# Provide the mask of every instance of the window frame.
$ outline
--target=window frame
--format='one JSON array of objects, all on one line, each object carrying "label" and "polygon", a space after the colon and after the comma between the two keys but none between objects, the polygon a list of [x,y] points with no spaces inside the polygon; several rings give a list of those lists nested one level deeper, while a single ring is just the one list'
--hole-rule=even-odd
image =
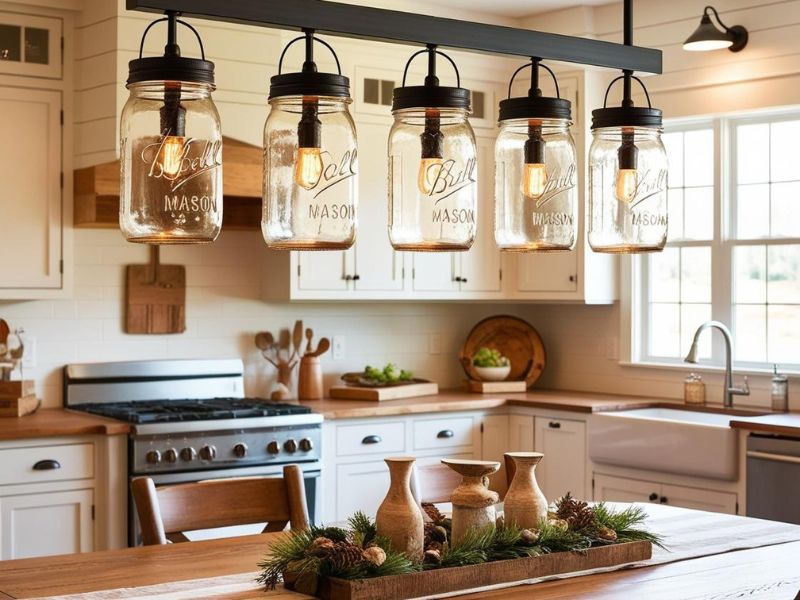
[{"label": "window frame", "polygon": [[[688,119],[668,120],[665,124],[665,132],[683,132],[712,128],[714,139],[714,171],[713,184],[714,218],[713,237],[709,240],[677,240],[668,242],[667,247],[709,247],[711,251],[711,318],[730,325],[735,345],[736,339],[736,324],[733,317],[735,304],[733,268],[734,248],[745,246],[776,246],[800,243],[800,237],[769,237],[741,240],[736,238],[737,179],[736,126],[800,120],[800,107],[795,109],[728,116],[715,115]],[[621,299],[624,354],[630,362],[623,361],[622,365],[679,368],[685,370],[687,366],[682,357],[665,357],[650,354],[650,322],[649,255],[633,255],[623,262],[623,291]],[[711,358],[691,367],[698,371],[714,371],[724,368],[725,357],[724,341],[720,335],[711,335]],[[758,374],[772,372],[772,362],[737,361],[734,355],[735,369],[739,372]],[[800,362],[794,363],[780,363],[780,371],[795,374],[800,373]],[[768,296],[763,304],[769,308]]]}]

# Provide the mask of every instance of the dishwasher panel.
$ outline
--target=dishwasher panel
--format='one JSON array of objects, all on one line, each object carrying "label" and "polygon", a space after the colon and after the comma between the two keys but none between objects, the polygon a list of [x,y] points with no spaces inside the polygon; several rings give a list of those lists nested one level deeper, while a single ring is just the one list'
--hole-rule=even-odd
[{"label": "dishwasher panel", "polygon": [[800,439],[776,436],[765,436],[752,433],[748,439],[747,450],[747,516],[796,524],[800,524]]}]

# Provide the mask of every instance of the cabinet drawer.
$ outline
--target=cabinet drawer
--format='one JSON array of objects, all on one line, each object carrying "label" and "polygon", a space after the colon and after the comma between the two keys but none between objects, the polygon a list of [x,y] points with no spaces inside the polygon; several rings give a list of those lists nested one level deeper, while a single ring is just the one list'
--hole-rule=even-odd
[{"label": "cabinet drawer", "polygon": [[460,418],[451,418],[416,420],[413,425],[414,431],[414,450],[419,450],[473,446],[475,424],[473,417],[462,417]]},{"label": "cabinet drawer", "polygon": [[72,444],[4,449],[0,450],[0,485],[11,484],[20,484],[90,478],[94,477],[94,467],[93,444],[89,443]]},{"label": "cabinet drawer", "polygon": [[368,423],[353,425],[346,425],[338,426],[336,432],[336,450],[337,456],[359,455],[373,453],[382,454],[405,451],[405,424],[401,422],[387,423]]}]

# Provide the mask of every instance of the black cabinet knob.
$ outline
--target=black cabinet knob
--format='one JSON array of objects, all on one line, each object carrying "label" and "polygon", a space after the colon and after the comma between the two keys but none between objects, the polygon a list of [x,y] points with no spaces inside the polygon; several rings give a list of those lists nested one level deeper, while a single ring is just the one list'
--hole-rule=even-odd
[{"label": "black cabinet knob", "polygon": [[659,500],[660,503],[663,504],[667,504],[668,502],[668,498],[664,496],[661,496]]},{"label": "black cabinet knob", "polygon": [[362,439],[362,444],[368,445],[371,444],[376,444],[381,442],[382,438],[378,435],[368,435]]},{"label": "black cabinet knob", "polygon": [[60,464],[57,460],[51,459],[46,459],[36,462],[33,466],[33,470],[56,470],[61,468]]},{"label": "black cabinet knob", "polygon": [[461,278],[461,283],[467,283],[467,278]]},{"label": "black cabinet knob", "polygon": [[555,429],[559,429],[561,428],[561,424],[559,422],[551,421],[548,424],[549,428]]},{"label": "black cabinet knob", "polygon": [[657,500],[658,498],[658,494],[654,492],[649,495],[649,501],[653,502]]},{"label": "black cabinet knob", "polygon": [[344,278],[345,281],[351,281],[353,278],[353,276],[349,275],[345,275]]},{"label": "black cabinet knob", "polygon": [[357,274],[352,277],[352,278],[355,282],[356,281],[360,280],[360,275]]},{"label": "black cabinet knob", "polygon": [[438,431],[437,438],[443,439],[450,438],[454,437],[454,433],[453,431],[449,429]]}]

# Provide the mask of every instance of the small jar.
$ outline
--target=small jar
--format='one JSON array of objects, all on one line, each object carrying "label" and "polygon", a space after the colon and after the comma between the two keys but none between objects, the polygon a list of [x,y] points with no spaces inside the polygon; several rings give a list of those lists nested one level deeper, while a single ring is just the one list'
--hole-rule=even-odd
[{"label": "small jar", "polygon": [[169,20],[171,42],[166,47],[164,56],[141,58],[131,60],[127,86],[131,93],[121,113],[120,138],[121,174],[119,222],[127,241],[154,244],[177,244],[212,242],[221,230],[223,205],[222,168],[222,139],[219,115],[211,97],[214,86],[214,65],[209,61],[183,57],[174,41],[177,21],[171,14]]},{"label": "small jar", "polygon": [[351,101],[350,97],[288,95],[269,98],[270,112],[264,127],[264,169],[263,178],[262,233],[268,247],[276,249],[307,250],[324,250],[347,249],[355,242],[357,217],[357,146],[355,125],[348,108]]},{"label": "small jar", "polygon": [[661,138],[661,127],[612,127],[593,128],[593,140],[589,155],[589,244],[595,252],[628,253],[659,251],[665,246],[667,235],[667,157]]},{"label": "small jar", "polygon": [[786,375],[777,373],[777,365],[774,365],[774,373],[771,382],[771,407],[774,412],[788,412],[788,378]]},{"label": "small jar", "polygon": [[684,389],[684,400],[686,404],[703,405],[705,404],[705,385],[700,375],[695,373],[691,373],[685,378]]},{"label": "small jar", "polygon": [[495,148],[496,175],[495,188],[495,239],[498,246],[503,250],[544,252],[573,249],[577,219],[577,165],[575,145],[569,130],[571,123],[568,119],[501,119],[500,129]]}]

